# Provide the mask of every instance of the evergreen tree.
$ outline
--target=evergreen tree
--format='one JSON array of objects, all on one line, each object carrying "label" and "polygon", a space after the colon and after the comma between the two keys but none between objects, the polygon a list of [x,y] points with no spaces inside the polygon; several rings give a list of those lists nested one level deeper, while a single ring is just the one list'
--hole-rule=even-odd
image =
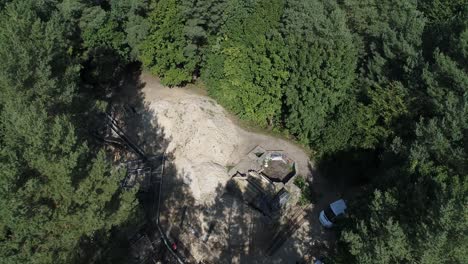
[{"label": "evergreen tree", "polygon": [[369,218],[356,223],[354,232],[344,232],[344,240],[350,244],[349,249],[350,256],[347,261],[348,262],[367,264],[374,263],[382,264],[391,263],[412,263],[412,258],[410,250],[408,238],[398,221],[393,216],[398,209],[398,201],[393,197],[391,192],[381,193],[380,191],[376,191],[373,196],[369,206],[369,211],[365,216]]},{"label": "evergreen tree", "polygon": [[352,215],[354,226],[343,233],[343,240],[348,244],[350,256],[358,263],[465,263],[468,259],[465,249],[468,245],[466,234],[468,227],[466,202],[468,191],[468,160],[466,140],[468,114],[467,107],[467,99],[466,95],[462,98],[448,97],[445,116],[432,119],[427,122],[423,120],[418,123],[416,130],[416,138],[406,155],[407,162],[398,169],[398,173],[390,176],[390,182],[394,182],[394,187],[384,186],[387,190],[382,193],[376,192],[367,211],[359,215]]},{"label": "evergreen tree", "polygon": [[[381,263],[465,263],[468,259],[466,233],[468,229],[468,212],[466,206],[468,190],[468,147],[466,138],[468,134],[468,92],[466,82],[466,68],[456,62],[463,59],[464,39],[461,32],[458,44],[453,45],[459,50],[451,50],[450,54],[458,54],[457,60],[437,51],[434,56],[435,62],[426,67],[423,74],[426,104],[433,106],[431,112],[425,112],[423,117],[415,121],[414,138],[407,139],[403,144],[410,147],[400,149],[395,155],[399,156],[397,163],[393,162],[390,168],[383,168],[377,178],[379,182],[376,187],[383,189],[382,193],[371,198],[372,204],[361,214],[352,216],[353,225],[343,233],[343,240],[347,243],[351,257],[358,263],[374,263],[384,257]],[[393,233],[381,232],[386,218],[399,228]],[[395,234],[399,234],[399,239],[395,241]],[[378,202],[378,207],[372,206]],[[381,197],[388,197],[382,201]]]},{"label": "evergreen tree", "polygon": [[166,85],[184,85],[201,76],[210,95],[235,114],[260,126],[284,130],[315,150],[317,161],[345,159],[344,164],[357,161],[367,164],[349,175],[363,174],[367,180],[358,197],[350,202],[349,215],[341,231],[338,253],[333,255],[336,263],[468,263],[468,208],[468,73],[468,6],[465,0],[339,0],[114,0],[102,1],[80,0],[2,0],[0,4],[0,200],[0,256],[5,263],[62,263],[79,262],[80,242],[108,236],[110,229],[126,220],[136,204],[134,192],[121,192],[118,184],[124,173],[112,168],[103,150],[89,142],[86,133],[88,115],[97,110],[95,98],[109,92],[127,64],[139,60]]},{"label": "evergreen tree", "polygon": [[140,48],[141,52],[140,57],[143,63],[151,72],[160,76],[163,84],[171,86],[191,82],[197,61],[196,57],[187,55],[186,49],[188,42],[184,34],[184,20],[179,0],[162,0],[153,3],[149,18],[150,29],[147,37],[142,43]]},{"label": "evergreen tree", "polygon": [[146,18],[149,7],[148,0],[134,0],[130,1],[126,0],[113,0],[109,2],[111,6],[110,13],[112,20],[117,21],[120,25],[119,31],[122,32],[125,39],[124,43],[130,47],[130,53],[128,56],[130,60],[137,60],[140,54],[139,45],[146,38],[150,26]]},{"label": "evergreen tree", "polygon": [[398,81],[407,86],[410,82],[418,80],[414,69],[421,65],[421,53],[422,35],[425,24],[425,20],[422,13],[417,10],[416,1],[394,1],[386,0],[382,1],[372,0],[359,1],[355,0],[347,0],[343,2],[343,6],[348,15],[348,24],[350,28],[357,36],[357,41],[361,43],[360,48],[360,66],[363,73],[363,80],[370,85],[376,83],[381,85],[393,81]]},{"label": "evergreen tree", "polygon": [[284,52],[282,41],[278,31],[279,23],[283,8],[283,1],[258,1],[251,4],[244,1],[232,1],[227,9],[227,20],[223,30],[224,37],[218,39],[208,56],[204,76],[208,86],[208,92],[222,104],[245,120],[253,121],[261,126],[271,125],[280,114],[282,93],[281,87],[287,77],[287,73],[282,59]]},{"label": "evergreen tree", "polygon": [[0,151],[0,200],[2,204],[0,208],[0,229],[1,235],[0,254],[6,263],[70,263],[79,240],[84,237],[93,237],[95,232],[99,230],[108,231],[112,226],[120,223],[127,218],[133,207],[134,192],[123,193],[119,192],[119,183],[123,173],[111,169],[102,151],[96,153],[89,148],[85,139],[78,136],[71,118],[73,111],[72,104],[77,95],[79,66],[70,55],[70,44],[66,37],[66,25],[57,9],[53,6],[44,13],[44,6],[34,1],[15,1],[7,5],[0,15],[0,58],[3,62],[0,66],[0,142],[2,147]]},{"label": "evergreen tree", "polygon": [[406,116],[409,111],[407,104],[408,93],[400,83],[393,83],[386,87],[376,86],[365,94],[365,102],[358,101],[359,97],[355,94],[351,95],[342,102],[338,107],[334,115],[330,116],[323,128],[322,133],[318,141],[319,154],[324,155],[332,155],[340,151],[346,151],[360,149],[373,149],[386,139],[396,135],[395,131],[392,129],[399,118]]},{"label": "evergreen tree", "polygon": [[353,94],[353,82],[355,78],[356,58],[356,50],[353,44],[352,36],[346,26],[345,16],[335,3],[324,3],[320,1],[293,1],[288,1],[283,20],[283,33],[288,51],[287,59],[285,63],[290,71],[290,76],[285,86],[284,121],[288,130],[302,142],[317,146],[318,140],[326,123],[346,97]]},{"label": "evergreen tree", "polygon": [[445,53],[451,49],[451,42],[454,40],[450,37],[455,33],[457,35],[466,28],[466,21],[468,17],[468,4],[466,0],[420,0],[418,3],[418,9],[423,12],[428,21],[424,31],[424,48],[426,57],[429,59],[437,48],[438,49]]},{"label": "evergreen tree", "polygon": [[[185,20],[184,33],[185,36],[188,41],[187,47],[185,48],[186,56],[198,59],[197,63],[202,64],[204,61],[204,57],[209,46],[209,42],[214,40],[218,36],[220,35],[221,29],[225,22],[226,18],[226,14],[225,10],[228,5],[228,0],[181,0],[182,9],[182,14]],[[197,65],[197,71],[199,71],[200,65]]]}]

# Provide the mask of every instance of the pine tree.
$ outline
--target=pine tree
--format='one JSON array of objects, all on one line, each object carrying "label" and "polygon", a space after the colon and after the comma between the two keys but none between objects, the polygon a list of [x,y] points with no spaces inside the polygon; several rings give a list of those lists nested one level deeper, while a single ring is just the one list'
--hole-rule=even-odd
[{"label": "pine tree", "polygon": [[343,2],[344,11],[346,9],[348,16],[348,23],[352,31],[358,36],[357,41],[361,43],[360,48],[360,65],[364,74],[363,79],[370,84],[377,83],[381,85],[390,81],[398,81],[407,86],[409,80],[416,80],[414,73],[414,69],[421,65],[421,53],[422,35],[425,24],[425,20],[422,13],[417,10],[416,1],[392,1],[386,0],[382,1],[370,0],[361,1],[351,0],[347,0]]},{"label": "pine tree", "polygon": [[398,202],[393,196],[391,192],[382,193],[376,190],[369,205],[369,211],[366,215],[367,219],[356,223],[355,231],[351,232],[344,232],[343,237],[345,242],[349,243],[349,251],[354,261],[347,261],[351,262],[367,264],[376,263],[380,264],[393,263],[412,263],[412,258],[410,250],[408,238],[400,224],[392,215],[398,210]]},{"label": "pine tree", "polygon": [[88,147],[86,140],[78,135],[72,119],[73,111],[73,101],[77,98],[78,88],[79,66],[70,55],[71,45],[66,37],[66,23],[54,5],[44,13],[44,7],[34,1],[14,1],[6,6],[0,14],[0,58],[3,62],[0,66],[0,142],[2,147],[0,151],[0,218],[0,230],[1,234],[0,255],[5,263],[70,263],[80,239],[84,237],[93,237],[96,231],[108,231],[112,226],[120,223],[126,219],[134,206],[134,192],[122,193],[119,189],[119,182],[123,176],[121,171],[112,170],[103,152],[95,152]]},{"label": "pine tree", "polygon": [[345,99],[347,94],[353,93],[353,82],[355,78],[356,58],[356,52],[351,34],[347,28],[344,14],[336,4],[328,3],[323,4],[319,1],[288,1],[283,20],[283,33],[288,51],[287,59],[285,63],[287,68],[291,70],[289,78],[284,89],[285,97],[284,107],[285,123],[288,130],[302,142],[316,146],[321,135],[322,129],[335,111],[337,106]]},{"label": "pine tree", "polygon": [[[408,146],[395,153],[398,157],[389,163],[391,167],[384,167],[377,177],[378,186],[382,191],[372,197],[372,203],[360,215],[353,215],[351,227],[346,229],[342,238],[348,246],[350,257],[359,263],[371,263],[379,261],[383,263],[405,262],[410,263],[464,263],[468,261],[466,232],[468,228],[466,201],[468,196],[468,149],[466,138],[468,130],[468,102],[466,80],[466,68],[457,62],[463,59],[463,32],[458,39],[460,42],[454,45],[458,50],[451,50],[449,54],[459,54],[456,59],[438,51],[434,54],[435,62],[425,67],[422,86],[426,88],[424,98],[427,104],[432,106],[431,110],[414,121],[414,138],[407,139],[402,143]],[[388,227],[382,226],[388,218],[392,220],[392,225],[397,224],[398,228],[392,232],[381,232]],[[389,199],[382,199],[378,197],[389,197]],[[396,233],[400,238],[395,240]],[[365,203],[362,199],[359,204]],[[374,206],[377,201],[379,206]]]}]

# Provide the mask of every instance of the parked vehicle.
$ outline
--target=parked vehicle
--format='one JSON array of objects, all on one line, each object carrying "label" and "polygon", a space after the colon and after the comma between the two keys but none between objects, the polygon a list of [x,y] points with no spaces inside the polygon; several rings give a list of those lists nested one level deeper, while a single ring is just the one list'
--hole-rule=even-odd
[{"label": "parked vehicle", "polygon": [[344,202],[343,198],[332,203],[325,209],[320,212],[319,218],[320,222],[323,226],[327,228],[331,228],[334,224],[338,218],[342,217],[345,213],[345,211],[347,208],[345,201]]}]

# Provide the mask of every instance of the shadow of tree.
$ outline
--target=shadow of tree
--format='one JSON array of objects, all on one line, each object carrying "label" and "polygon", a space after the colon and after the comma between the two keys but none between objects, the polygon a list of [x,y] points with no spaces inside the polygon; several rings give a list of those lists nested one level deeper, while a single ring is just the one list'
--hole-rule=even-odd
[{"label": "shadow of tree", "polygon": [[312,209],[309,212],[310,223],[318,228],[310,229],[307,237],[310,238],[310,244],[309,251],[304,253],[307,259],[310,256],[321,256],[327,260],[334,255],[336,255],[337,243],[339,243],[340,230],[344,222],[337,222],[334,227],[330,229],[323,228],[319,221],[319,213],[327,207],[331,203],[342,198],[347,201],[349,207],[359,194],[372,179],[372,176],[375,172],[379,164],[375,154],[365,150],[351,150],[323,157],[318,163],[316,167],[309,166],[310,174],[314,176],[310,181],[310,187],[314,202]]},{"label": "shadow of tree", "polygon": [[[132,212],[122,225],[113,227],[109,233],[101,229],[91,236],[83,236],[80,240],[73,263],[143,263],[148,260],[168,257],[165,247],[161,245],[161,239],[157,232],[154,221],[154,203],[155,191],[151,184],[149,189],[142,186],[135,186],[140,190],[126,190],[122,188],[114,196],[118,198],[120,192],[136,192],[135,197],[138,201],[138,205],[132,208]],[[134,143],[144,150],[146,156],[161,156],[165,151],[168,141],[163,130],[158,126],[153,112],[145,102],[141,90],[144,85],[139,78],[141,67],[137,64],[132,64],[120,72],[119,78],[114,79],[111,96],[105,95],[101,99],[108,102],[108,108],[112,108],[119,126]],[[126,161],[141,158],[127,148],[108,146],[106,148],[113,163],[116,168],[122,167]],[[95,119],[84,123],[95,126],[89,130],[96,130],[96,126],[103,125],[105,121],[96,117],[96,113],[90,113],[86,116]],[[155,169],[159,169],[162,164],[162,159],[152,159],[149,165]],[[111,211],[118,207],[118,203],[113,206],[109,206],[107,210]],[[146,239],[150,242],[141,244],[142,238]],[[101,140],[92,144],[96,145],[102,144]],[[117,202],[119,199],[112,199],[110,203]],[[140,251],[135,245],[142,247]]]}]

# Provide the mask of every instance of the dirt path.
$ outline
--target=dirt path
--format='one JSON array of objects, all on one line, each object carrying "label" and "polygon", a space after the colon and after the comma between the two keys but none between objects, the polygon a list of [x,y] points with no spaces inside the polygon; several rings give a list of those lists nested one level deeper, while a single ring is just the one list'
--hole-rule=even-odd
[{"label": "dirt path", "polygon": [[159,124],[164,130],[165,135],[169,140],[168,152],[173,152],[175,159],[175,163],[179,173],[183,173],[186,181],[191,187],[194,198],[200,202],[210,202],[211,195],[219,184],[223,185],[228,179],[226,167],[235,164],[255,146],[260,145],[268,150],[285,150],[296,162],[299,175],[311,176],[308,154],[304,150],[292,143],[274,137],[246,131],[238,126],[231,120],[225,110],[212,99],[185,88],[168,88],[161,85],[158,79],[148,74],[142,73],[141,80],[145,85],[143,89],[145,100],[153,111]]}]

